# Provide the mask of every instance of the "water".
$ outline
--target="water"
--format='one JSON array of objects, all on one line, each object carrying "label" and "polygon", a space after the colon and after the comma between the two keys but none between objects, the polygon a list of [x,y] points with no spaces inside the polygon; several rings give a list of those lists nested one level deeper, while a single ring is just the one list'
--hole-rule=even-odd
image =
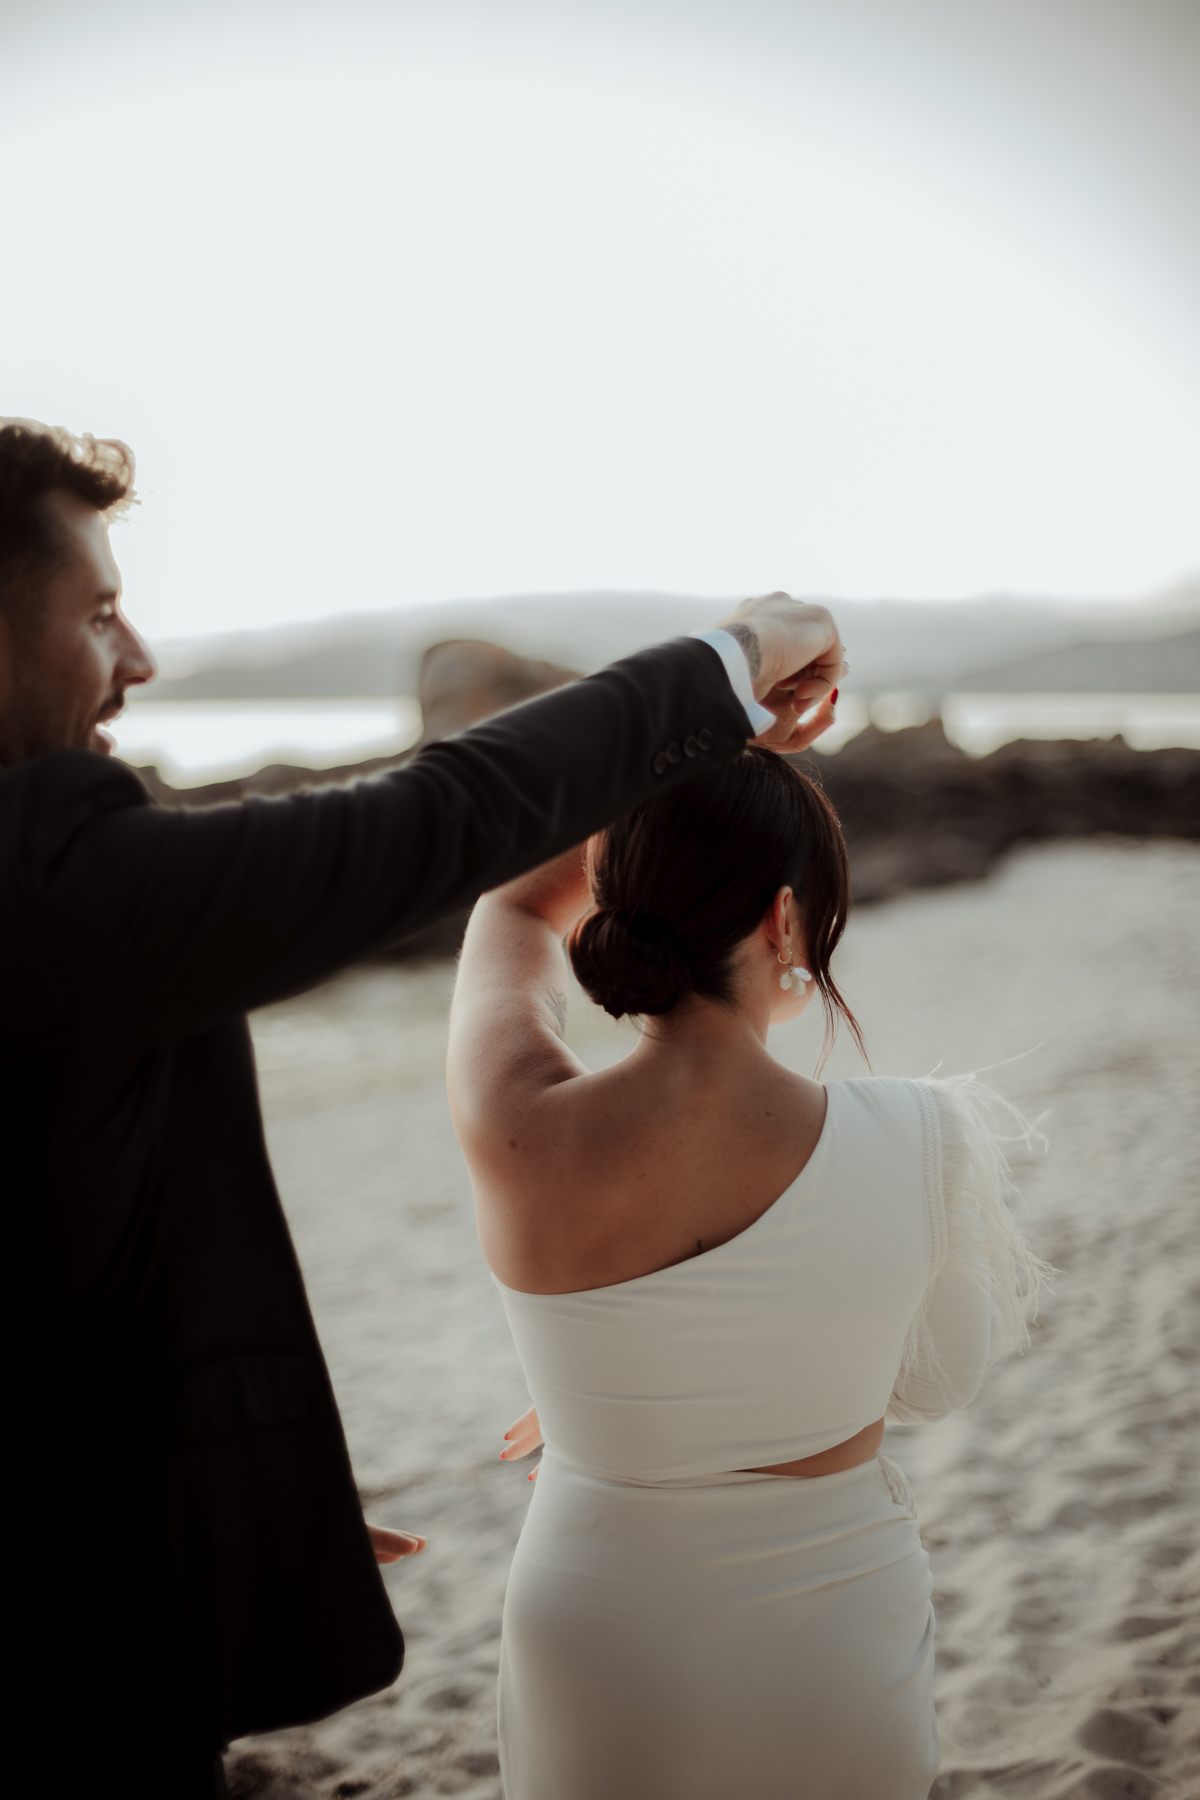
[{"label": "water", "polygon": [[1021,694],[956,693],[944,696],[941,709],[946,734],[973,755],[983,755],[1016,738],[1109,738],[1120,734],[1133,749],[1147,750],[1176,746],[1200,747],[1200,694],[1025,693]]},{"label": "water", "polygon": [[418,740],[422,715],[415,699],[390,700],[176,701],[131,700],[124,715],[110,728],[121,757],[134,764],[156,763],[164,778],[176,785],[188,786],[250,773],[274,761],[313,768],[330,767],[399,752]]},{"label": "water", "polygon": [[870,698],[850,693],[839,700],[837,725],[819,741],[822,751],[833,752],[870,722],[885,731],[923,724],[939,709],[947,737],[972,755],[982,756],[1015,739],[1107,739],[1120,734],[1133,749],[1148,750],[1174,746],[1200,747],[1200,694],[1023,693],[948,693],[938,705],[915,693],[885,693]]}]

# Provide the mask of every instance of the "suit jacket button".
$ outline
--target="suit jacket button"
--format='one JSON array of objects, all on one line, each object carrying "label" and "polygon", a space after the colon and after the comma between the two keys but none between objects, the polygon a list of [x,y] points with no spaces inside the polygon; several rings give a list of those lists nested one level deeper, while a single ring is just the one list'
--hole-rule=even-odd
[{"label": "suit jacket button", "polygon": [[699,748],[702,752],[706,752],[710,749],[712,742],[712,732],[706,728],[700,731],[697,740]]},{"label": "suit jacket button", "polygon": [[656,775],[661,775],[665,772],[668,765],[667,757],[664,752],[659,752],[654,758],[652,766],[653,770]]},{"label": "suit jacket button", "polygon": [[682,753],[678,743],[674,742],[667,747],[666,754],[668,761],[674,765],[678,765],[682,759]]},{"label": "suit jacket button", "polygon": [[683,746],[684,754],[690,759],[695,757],[699,752],[699,746],[696,736],[689,735],[686,739]]}]

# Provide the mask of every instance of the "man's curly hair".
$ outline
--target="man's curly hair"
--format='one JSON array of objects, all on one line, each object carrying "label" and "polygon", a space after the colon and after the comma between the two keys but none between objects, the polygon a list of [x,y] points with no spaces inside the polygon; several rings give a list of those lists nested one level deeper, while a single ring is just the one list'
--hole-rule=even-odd
[{"label": "man's curly hair", "polygon": [[31,420],[0,419],[0,607],[11,613],[22,608],[40,579],[61,565],[66,550],[42,501],[49,492],[60,488],[74,494],[108,518],[117,517],[136,501],[133,485],[135,469],[133,453],[120,441],[81,436]]}]

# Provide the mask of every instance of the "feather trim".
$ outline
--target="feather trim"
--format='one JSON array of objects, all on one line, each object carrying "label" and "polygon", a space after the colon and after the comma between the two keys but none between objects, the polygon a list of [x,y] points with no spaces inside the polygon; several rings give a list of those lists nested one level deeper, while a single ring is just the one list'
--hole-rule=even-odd
[{"label": "feather trim", "polygon": [[935,1281],[944,1270],[955,1269],[973,1281],[992,1302],[992,1328],[988,1367],[1013,1350],[1024,1349],[1029,1342],[1028,1316],[1035,1316],[1039,1297],[1054,1270],[1034,1255],[1013,1218],[1012,1204],[1019,1198],[1006,1152],[1014,1144],[1044,1147],[1045,1140],[1015,1107],[971,1074],[914,1082],[923,1117],[931,1247],[930,1278],[922,1304],[906,1337],[901,1375],[935,1380],[942,1372],[926,1318]]}]

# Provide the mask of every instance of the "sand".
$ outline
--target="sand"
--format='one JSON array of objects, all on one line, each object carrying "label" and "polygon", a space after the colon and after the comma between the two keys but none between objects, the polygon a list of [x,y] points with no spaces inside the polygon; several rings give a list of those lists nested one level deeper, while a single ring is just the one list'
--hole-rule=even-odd
[{"label": "sand", "polygon": [[[1026,1227],[1037,1249],[1062,1270],[1025,1355],[994,1370],[973,1408],[937,1425],[889,1429],[887,1449],[911,1475],[937,1582],[941,1797],[1200,1797],[1200,1558],[1196,1453],[1200,1392],[1200,1158],[1200,846],[1103,842],[1038,847],[1012,855],[987,882],[905,897],[856,913],[839,956],[839,975],[866,1029],[876,1073],[968,1070],[1019,1056],[989,1078],[1029,1113],[1044,1113],[1049,1152],[1020,1162]],[[430,1549],[386,1577],[408,1637],[408,1664],[396,1687],[317,1726],[240,1742],[227,1759],[234,1794],[266,1797],[435,1794],[499,1797],[493,1690],[506,1569],[529,1493],[524,1466],[498,1462],[501,1433],[527,1400],[475,1236],[468,1181],[451,1132],[441,1076],[450,967],[356,970],[322,990],[259,1014],[254,1023],[271,1147],[371,1520],[426,1532]],[[568,1035],[592,1063],[621,1055],[630,1038],[575,995]],[[811,1071],[820,1032],[808,1017],[778,1033],[777,1054]],[[862,1067],[843,1045],[829,1073],[850,1076]]]}]

